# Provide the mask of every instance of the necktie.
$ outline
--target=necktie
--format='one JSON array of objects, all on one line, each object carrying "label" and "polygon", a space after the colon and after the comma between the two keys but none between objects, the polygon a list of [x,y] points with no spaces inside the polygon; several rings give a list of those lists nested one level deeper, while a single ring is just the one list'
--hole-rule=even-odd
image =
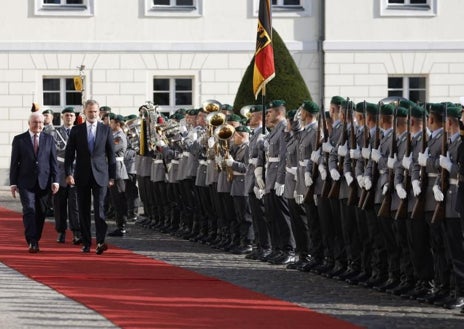
[{"label": "necktie", "polygon": [[34,134],[33,141],[33,145],[34,153],[37,157],[38,151],[38,135],[36,134]]},{"label": "necktie", "polygon": [[70,133],[70,128],[66,128],[66,133],[69,137]]},{"label": "necktie", "polygon": [[92,153],[94,148],[95,139],[94,124],[90,125],[89,130],[88,142],[89,152]]}]

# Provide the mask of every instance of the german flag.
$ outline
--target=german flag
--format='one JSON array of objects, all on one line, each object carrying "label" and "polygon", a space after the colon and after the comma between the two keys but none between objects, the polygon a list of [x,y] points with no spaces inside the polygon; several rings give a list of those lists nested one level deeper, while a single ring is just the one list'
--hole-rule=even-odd
[{"label": "german flag", "polygon": [[272,35],[271,12],[270,0],[260,0],[259,5],[259,9],[255,57],[253,80],[253,90],[256,100],[258,97],[259,93],[271,79],[273,79],[275,75],[274,58],[274,54],[272,44]]}]

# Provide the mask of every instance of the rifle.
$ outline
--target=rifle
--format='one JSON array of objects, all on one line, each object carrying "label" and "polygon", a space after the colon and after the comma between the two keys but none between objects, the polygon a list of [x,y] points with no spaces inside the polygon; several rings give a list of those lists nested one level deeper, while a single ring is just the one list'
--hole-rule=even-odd
[{"label": "rifle", "polygon": [[[446,216],[446,197],[447,191],[449,187],[449,172],[445,169],[441,167],[441,185],[440,187],[444,197],[443,201],[437,201],[434,213],[432,217],[432,223],[444,220]],[[448,150],[448,134],[446,129],[447,113],[447,104],[445,104],[443,119],[443,125],[442,146],[441,155],[446,157]]]},{"label": "rifle", "polygon": [[[351,206],[356,204],[357,200],[357,193],[358,195],[357,185],[355,181],[353,181],[349,187],[348,197],[347,201],[347,205]],[[350,148],[354,150],[357,149],[357,144],[354,124],[353,115],[353,111],[351,111],[350,114],[351,125],[350,128],[350,134],[349,138],[350,144]],[[350,166],[350,171],[352,175],[353,179],[354,178],[356,177],[355,170],[357,162],[357,160],[355,159],[351,159]]]},{"label": "rifle", "polygon": [[[364,210],[368,210],[374,206],[375,198],[375,188],[377,183],[378,177],[378,171],[377,164],[374,160],[372,163],[372,188],[366,192],[367,194],[364,201],[362,208]],[[379,101],[378,106],[378,111],[376,117],[376,127],[374,143],[374,148],[377,149],[380,143],[380,125],[379,127],[380,119],[380,112],[381,104]]]},{"label": "rifle", "polygon": [[[396,220],[403,219],[407,219],[408,209],[408,194],[411,187],[411,178],[409,173],[409,169],[404,169],[404,186],[407,193],[405,199],[400,199],[398,208],[395,215],[394,219]],[[411,152],[411,141],[410,134],[411,136],[410,127],[410,123],[411,107],[409,107],[408,115],[407,120],[406,143],[405,153],[404,156],[409,156]]]},{"label": "rifle", "polygon": [[[316,183],[316,180],[318,172],[318,168],[317,164],[313,163],[311,169],[311,177],[313,181],[313,184],[309,187],[305,197],[303,202],[310,205],[314,204],[314,191]],[[320,110],[320,114],[318,120],[318,124],[316,132],[315,139],[313,145],[313,150],[317,150],[321,148],[322,142],[321,137],[322,121],[322,117],[325,115],[324,110],[323,104],[322,103]]]},{"label": "rifle", "polygon": [[[365,100],[363,103],[364,127],[363,125],[363,148],[368,148],[369,146],[370,138],[369,133],[369,129],[367,125],[367,104]],[[363,187],[361,193],[359,200],[358,201],[358,208],[362,208],[363,205],[367,195],[367,190]],[[367,160],[363,158],[362,160],[363,162],[363,168],[365,169],[367,164]]]},{"label": "rifle", "polygon": [[[337,147],[341,145],[343,146],[347,141],[347,121],[349,102],[349,98],[347,98],[346,103],[346,105],[344,111],[344,121],[342,127],[342,133],[338,142]],[[333,199],[338,199],[339,197],[340,188],[341,182],[341,178],[338,180],[332,180],[332,184],[328,195],[328,198]],[[337,169],[341,176],[342,175],[344,170],[344,161],[345,157],[343,156],[338,156],[338,167]]]},{"label": "rifle", "polygon": [[[391,209],[392,195],[394,188],[394,169],[388,168],[388,180],[387,184],[388,188],[387,193],[383,196],[383,200],[381,206],[377,215],[384,218],[391,218]],[[391,144],[389,157],[393,159],[397,151],[396,131],[397,129],[397,110],[399,105],[399,101],[398,99],[394,112],[393,127]]]},{"label": "rifle", "polygon": [[[425,191],[421,191],[420,195],[417,197],[416,202],[413,208],[411,216],[412,219],[416,219],[418,220],[424,218],[425,200],[426,196]],[[422,138],[421,153],[425,152],[427,145],[427,141],[426,137],[427,132],[426,127],[426,112],[424,108],[424,115],[422,119]],[[427,185],[427,175],[426,168],[421,166],[420,171],[420,184],[424,189]]]},{"label": "rifle", "polygon": [[[329,173],[328,173],[326,178],[323,183],[321,194],[321,198],[328,198],[328,196],[330,189],[330,177]],[[323,140],[324,143],[328,141],[328,135],[329,135],[325,116],[325,112],[323,111],[321,106],[321,111],[322,121],[323,131],[324,135]],[[328,164],[328,162],[329,154],[324,154],[325,163]]]}]

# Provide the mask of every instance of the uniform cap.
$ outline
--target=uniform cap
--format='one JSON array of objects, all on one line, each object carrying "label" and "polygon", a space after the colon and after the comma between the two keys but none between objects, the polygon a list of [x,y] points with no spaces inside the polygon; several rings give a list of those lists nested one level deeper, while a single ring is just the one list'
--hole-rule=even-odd
[{"label": "uniform cap", "polygon": [[319,113],[320,111],[320,109],[318,105],[314,102],[310,100],[305,100],[301,106],[304,110],[310,113]]},{"label": "uniform cap", "polygon": [[67,106],[69,107],[65,107],[62,111],[61,113],[63,114],[68,113],[75,113],[74,108],[75,107]]},{"label": "uniform cap", "polygon": [[344,100],[345,102],[345,99],[343,97],[339,96],[333,96],[331,99],[330,103],[333,104],[337,105],[341,105]]},{"label": "uniform cap", "polygon": [[251,132],[249,127],[245,125],[241,125],[235,128],[236,133],[237,132],[241,132],[240,133],[244,132],[249,133]]}]

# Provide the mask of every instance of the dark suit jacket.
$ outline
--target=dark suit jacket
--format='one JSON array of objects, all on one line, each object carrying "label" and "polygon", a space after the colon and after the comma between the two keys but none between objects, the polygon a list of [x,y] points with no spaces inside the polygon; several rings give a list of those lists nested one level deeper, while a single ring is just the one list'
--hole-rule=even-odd
[{"label": "dark suit jacket", "polygon": [[10,185],[15,185],[20,189],[25,188],[30,190],[34,188],[37,182],[42,191],[49,188],[52,182],[57,182],[57,172],[56,149],[55,143],[52,136],[41,132],[39,140],[39,146],[37,158],[35,155],[29,131],[26,131],[25,133],[15,136],[12,143],[12,148],[10,170]]},{"label": "dark suit jacket", "polygon": [[[87,132],[86,122],[76,126],[72,129],[68,140],[65,155],[65,170],[66,176],[73,175],[77,186],[83,186],[90,185],[90,177],[94,177],[96,183],[100,186],[107,186],[109,179],[115,179],[115,163],[114,146],[112,134],[110,127],[99,122],[97,123],[94,149],[91,154],[88,149]],[[76,159],[75,168],[73,168],[73,163]]]}]

